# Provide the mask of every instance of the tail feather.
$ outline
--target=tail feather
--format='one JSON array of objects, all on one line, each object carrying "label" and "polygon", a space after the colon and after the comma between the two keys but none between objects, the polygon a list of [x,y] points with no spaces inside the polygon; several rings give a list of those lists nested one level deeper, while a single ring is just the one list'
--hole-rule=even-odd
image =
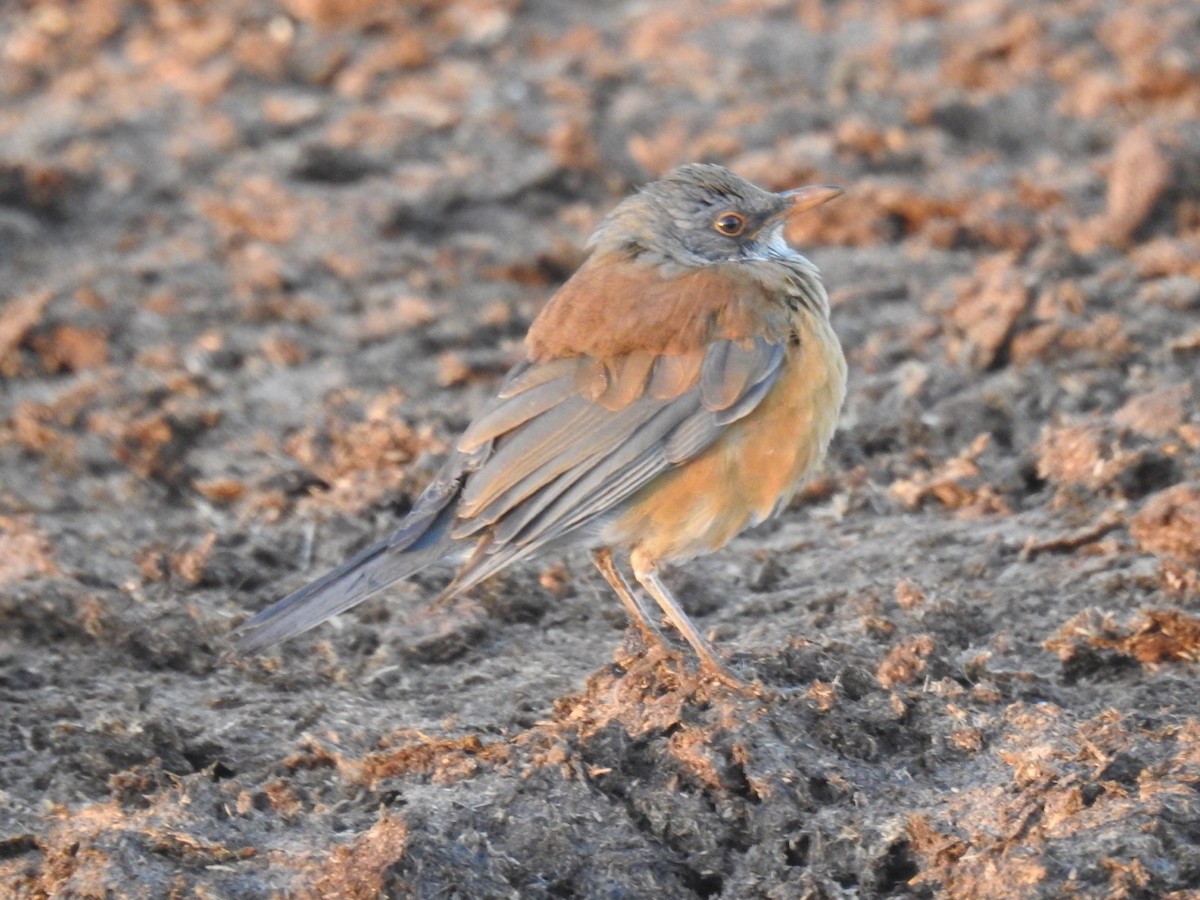
[{"label": "tail feather", "polygon": [[250,652],[295,636],[356,605],[382,589],[442,559],[456,555],[464,546],[464,542],[450,538],[447,533],[455,516],[456,500],[461,487],[462,455],[457,453],[425,492],[399,529],[386,539],[366,548],[332,571],[262,610],[238,629],[235,635],[240,652]]},{"label": "tail feather", "polygon": [[360,603],[373,594],[398,581],[412,575],[446,555],[446,548],[439,546],[417,551],[398,551],[392,548],[388,540],[367,548],[334,570],[262,610],[238,629],[236,635],[238,650],[248,653],[295,636]]}]

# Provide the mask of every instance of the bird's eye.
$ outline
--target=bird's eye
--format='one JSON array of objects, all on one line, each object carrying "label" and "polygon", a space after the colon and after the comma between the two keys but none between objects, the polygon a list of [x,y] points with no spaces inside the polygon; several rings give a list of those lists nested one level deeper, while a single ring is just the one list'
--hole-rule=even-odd
[{"label": "bird's eye", "polygon": [[721,215],[714,221],[713,226],[716,231],[723,235],[731,237],[735,237],[741,234],[745,227],[746,221],[745,217],[735,212],[726,212]]}]

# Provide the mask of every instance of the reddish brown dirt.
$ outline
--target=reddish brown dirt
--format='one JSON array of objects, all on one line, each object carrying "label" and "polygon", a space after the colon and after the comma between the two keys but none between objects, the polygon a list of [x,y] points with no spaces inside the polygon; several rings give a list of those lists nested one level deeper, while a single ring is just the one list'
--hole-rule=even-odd
[{"label": "reddish brown dirt", "polygon": [[[0,30],[0,894],[21,897],[568,897],[1191,896],[1200,889],[1200,187],[1200,7],[1190,0],[782,2],[645,3],[89,0],[6,4]],[[824,269],[852,370],[849,401],[825,472],[783,517],[671,576],[691,613],[740,669],[773,692],[759,701],[696,684],[681,663],[623,649],[621,608],[583,558],[550,559],[509,572],[450,607],[425,611],[446,573],[431,573],[262,658],[223,661],[232,626],[393,526],[507,365],[538,306],[572,270],[597,219],[634,185],[688,160],[716,160],[771,188],[835,181],[848,191],[789,235]]]}]

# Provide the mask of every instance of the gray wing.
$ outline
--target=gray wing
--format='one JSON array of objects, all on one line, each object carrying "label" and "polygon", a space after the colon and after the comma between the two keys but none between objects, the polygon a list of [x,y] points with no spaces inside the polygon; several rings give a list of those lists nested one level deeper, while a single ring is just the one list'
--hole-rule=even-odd
[{"label": "gray wing", "polygon": [[729,423],[750,413],[777,380],[786,353],[783,346],[760,338],[746,342],[717,341],[701,353],[661,356],[639,353],[603,362],[581,357],[517,365],[496,396],[476,417],[437,476],[396,531],[323,576],[261,611],[238,630],[239,649],[249,651],[292,637],[353,606],[387,586],[473,544],[477,550],[446,593],[468,589],[505,566],[597,520],[659,474],[694,457],[714,442]]},{"label": "gray wing", "polygon": [[702,352],[669,356],[637,354],[602,363],[586,358],[559,359],[540,365],[525,364],[512,372],[495,400],[478,416],[457,444],[459,453],[483,454],[476,470],[466,477],[449,534],[456,539],[483,538],[475,554],[448,591],[465,590],[507,565],[596,521],[661,473],[696,456],[712,444],[729,424],[749,414],[777,381],[787,352],[784,345],[761,339],[713,342]]}]

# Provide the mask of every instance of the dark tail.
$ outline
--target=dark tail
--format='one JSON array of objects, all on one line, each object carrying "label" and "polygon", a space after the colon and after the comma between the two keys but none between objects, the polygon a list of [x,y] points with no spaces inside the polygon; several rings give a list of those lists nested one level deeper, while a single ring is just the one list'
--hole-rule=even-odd
[{"label": "dark tail", "polygon": [[250,652],[295,636],[356,605],[375,593],[435,562],[446,554],[443,547],[422,551],[393,550],[388,540],[367,548],[337,568],[261,611],[235,632],[239,651]]},{"label": "dark tail", "polygon": [[455,516],[456,500],[461,487],[462,467],[457,455],[429,487],[396,532],[384,540],[365,549],[332,571],[259,612],[234,633],[241,652],[250,652],[295,636],[356,605],[382,589],[442,559],[453,556],[464,544],[447,536]]}]

